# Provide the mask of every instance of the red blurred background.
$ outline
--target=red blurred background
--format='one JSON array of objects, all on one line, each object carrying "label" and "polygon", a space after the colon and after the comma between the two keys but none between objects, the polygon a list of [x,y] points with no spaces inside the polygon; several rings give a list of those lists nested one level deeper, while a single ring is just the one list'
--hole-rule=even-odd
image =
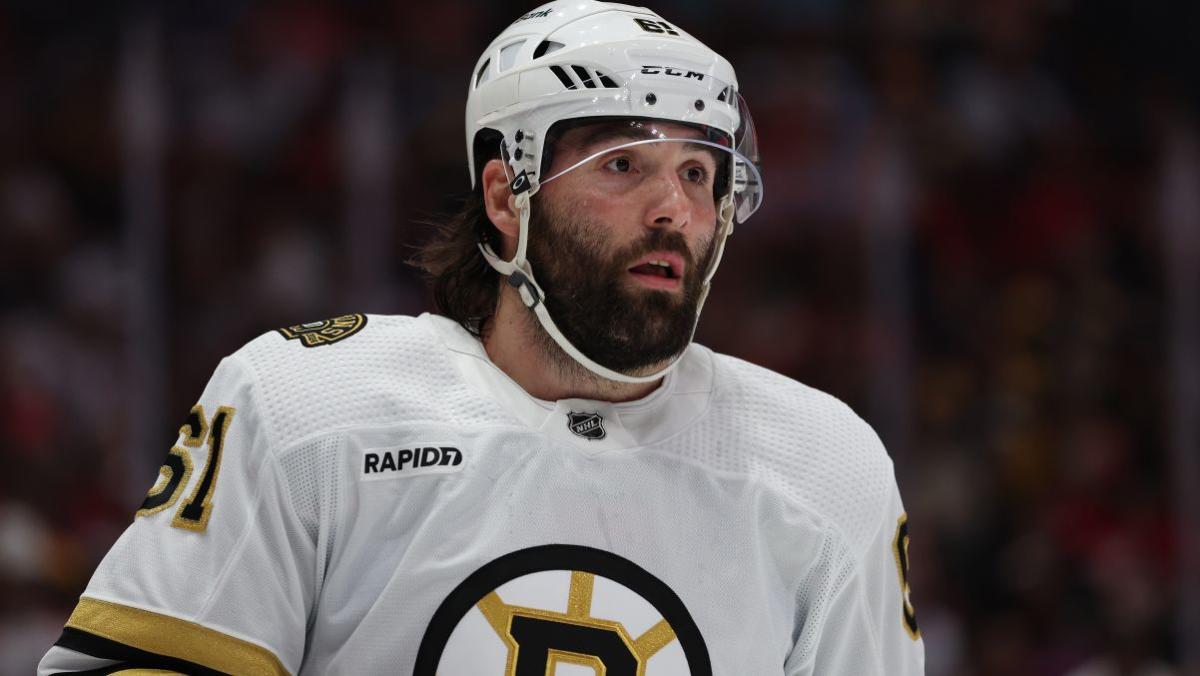
[{"label": "red blurred background", "polygon": [[[946,0],[760,0],[728,2],[670,0],[651,6],[731,59],[755,116],[764,156],[765,206],[733,236],[698,335],[702,343],[782,372],[844,399],[877,428],[894,457],[911,524],[914,603],[925,635],[929,674],[1134,675],[1200,673],[1200,67],[1191,43],[1200,28],[1199,5],[1046,0],[959,3]],[[430,306],[419,276],[403,262],[468,187],[463,134],[466,83],[477,56],[496,33],[532,6],[513,2],[69,3],[5,0],[0,13],[0,415],[0,674],[26,674],[54,640],[94,566],[131,518],[186,412],[219,359],[264,330],[352,312],[420,313]]]}]

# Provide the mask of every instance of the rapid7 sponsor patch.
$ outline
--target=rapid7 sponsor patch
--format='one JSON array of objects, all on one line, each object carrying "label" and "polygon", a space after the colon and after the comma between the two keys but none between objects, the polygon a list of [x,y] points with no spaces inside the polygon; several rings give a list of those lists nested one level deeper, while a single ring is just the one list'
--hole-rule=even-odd
[{"label": "rapid7 sponsor patch", "polygon": [[406,477],[429,474],[442,474],[460,471],[463,466],[463,453],[458,448],[447,446],[418,446],[410,448],[373,448],[364,450],[360,466],[361,472],[360,479],[366,481]]}]

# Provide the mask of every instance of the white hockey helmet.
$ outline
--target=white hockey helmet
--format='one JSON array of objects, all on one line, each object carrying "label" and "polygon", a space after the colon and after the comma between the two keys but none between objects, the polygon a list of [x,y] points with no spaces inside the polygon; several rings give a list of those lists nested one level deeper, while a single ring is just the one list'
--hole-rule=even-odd
[{"label": "white hockey helmet", "polygon": [[481,163],[498,152],[505,161],[520,214],[520,227],[515,257],[505,262],[484,242],[479,246],[491,266],[505,276],[556,343],[570,356],[593,373],[619,382],[650,382],[663,376],[677,363],[679,355],[661,371],[639,376],[617,372],[591,360],[565,338],[545,308],[544,295],[526,258],[530,200],[540,186],[614,148],[609,148],[549,177],[540,177],[540,171],[549,170],[547,136],[556,123],[587,118],[658,120],[696,126],[708,132],[709,141],[663,137],[624,143],[619,146],[671,141],[705,144],[730,153],[727,185],[718,187],[716,252],[704,277],[697,319],[733,224],[744,222],[760,206],[763,195],[756,136],[749,111],[739,93],[735,73],[729,61],[647,8],[591,0],[559,0],[542,6],[518,18],[491,43],[479,59],[470,79],[466,113],[466,147],[472,187],[480,180]]}]

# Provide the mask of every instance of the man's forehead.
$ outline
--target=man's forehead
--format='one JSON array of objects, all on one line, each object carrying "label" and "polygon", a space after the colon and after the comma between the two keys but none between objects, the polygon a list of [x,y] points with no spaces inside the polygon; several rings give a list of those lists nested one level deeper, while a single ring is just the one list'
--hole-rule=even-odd
[{"label": "man's forehead", "polygon": [[597,149],[603,145],[608,145],[618,142],[657,139],[709,140],[707,134],[702,130],[692,125],[675,122],[633,119],[623,119],[587,123],[571,129],[564,134],[560,142],[564,146],[584,151]]}]

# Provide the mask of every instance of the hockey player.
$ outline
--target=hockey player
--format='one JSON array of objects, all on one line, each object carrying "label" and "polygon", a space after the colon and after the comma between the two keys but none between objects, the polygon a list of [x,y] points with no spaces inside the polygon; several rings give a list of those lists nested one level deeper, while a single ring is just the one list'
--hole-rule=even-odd
[{"label": "hockey player", "polygon": [[39,673],[160,669],[187,673],[495,675],[594,674],[625,675],[916,674],[923,671],[923,649],[908,590],[907,524],[889,460],[873,431],[840,402],[779,375],[691,343],[692,333],[728,236],[756,210],[762,198],[755,133],[731,65],[678,27],[647,9],[583,0],[550,3],[519,18],[487,48],[469,79],[466,143],[474,194],[465,211],[421,255],[443,316],[399,317],[350,315],[264,334],[222,362],[186,422],[132,524],[103,560]]}]

